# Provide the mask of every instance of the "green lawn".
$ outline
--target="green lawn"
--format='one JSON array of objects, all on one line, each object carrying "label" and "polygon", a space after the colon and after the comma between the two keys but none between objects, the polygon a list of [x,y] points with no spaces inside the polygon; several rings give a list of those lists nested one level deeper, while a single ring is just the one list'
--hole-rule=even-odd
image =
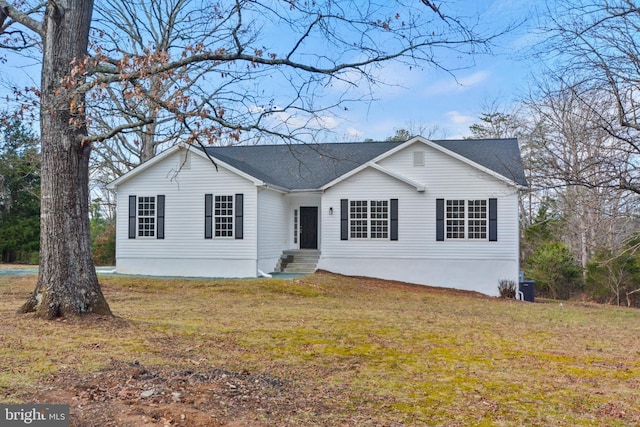
[{"label": "green lawn", "polygon": [[[209,372],[214,368],[236,373],[249,372],[279,381],[283,385],[278,392],[285,398],[318,403],[295,411],[273,410],[247,406],[250,418],[266,425],[423,425],[474,426],[640,426],[640,310],[573,303],[529,303],[501,300],[472,294],[320,273],[290,281],[271,279],[214,281],[102,277],[104,292],[117,319],[43,321],[14,313],[34,286],[35,276],[0,276],[0,402],[16,402],[43,398],[59,384],[52,379],[67,375],[81,382],[109,369],[115,363],[139,363],[148,368],[174,372]],[[102,403],[126,408],[130,401],[115,397]],[[227,413],[238,419],[239,412]],[[171,425],[181,425],[178,417]]]}]

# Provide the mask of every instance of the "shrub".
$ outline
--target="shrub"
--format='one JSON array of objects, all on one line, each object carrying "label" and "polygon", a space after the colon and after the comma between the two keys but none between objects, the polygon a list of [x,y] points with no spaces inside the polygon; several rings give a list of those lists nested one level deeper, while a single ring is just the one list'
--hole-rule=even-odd
[{"label": "shrub", "polygon": [[567,299],[577,292],[582,290],[582,271],[579,264],[573,257],[570,250],[564,243],[558,242],[545,242],[537,248],[533,254],[526,258],[525,263],[525,275],[536,281],[536,291],[543,296],[555,299]]},{"label": "shrub", "polygon": [[499,293],[501,298],[508,298],[515,299],[517,287],[516,286],[516,282],[512,280],[503,279],[499,281],[498,287]]}]

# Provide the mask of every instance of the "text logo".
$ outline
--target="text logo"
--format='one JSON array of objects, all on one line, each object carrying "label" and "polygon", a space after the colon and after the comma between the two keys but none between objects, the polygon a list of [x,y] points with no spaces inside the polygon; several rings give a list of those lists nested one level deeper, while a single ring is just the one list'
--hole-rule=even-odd
[{"label": "text logo", "polygon": [[48,427],[70,427],[69,414],[69,405],[23,404],[20,405],[0,405],[0,425],[4,427],[23,426]]}]

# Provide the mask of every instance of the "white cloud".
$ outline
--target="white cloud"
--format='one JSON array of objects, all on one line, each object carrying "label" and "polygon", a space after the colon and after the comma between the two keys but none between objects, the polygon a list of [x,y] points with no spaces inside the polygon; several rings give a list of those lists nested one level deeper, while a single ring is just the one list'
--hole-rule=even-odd
[{"label": "white cloud", "polygon": [[470,136],[469,127],[476,121],[476,117],[462,114],[458,111],[453,110],[445,113],[447,117],[446,123],[441,124],[445,132],[446,138],[455,139],[460,139]]},{"label": "white cloud", "polygon": [[450,122],[456,125],[469,124],[471,124],[475,118],[471,116],[466,116],[461,114],[457,111],[450,111],[445,114],[449,117]]},{"label": "white cloud", "polygon": [[456,93],[462,92],[487,81],[491,75],[490,71],[484,70],[473,73],[467,76],[459,77],[456,79],[450,76],[441,79],[426,87],[424,94],[428,96]]}]

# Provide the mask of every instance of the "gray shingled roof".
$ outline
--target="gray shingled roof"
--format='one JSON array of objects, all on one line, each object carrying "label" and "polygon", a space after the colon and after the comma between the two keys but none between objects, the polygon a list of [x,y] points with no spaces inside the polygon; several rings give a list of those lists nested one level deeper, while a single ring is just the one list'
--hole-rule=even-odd
[{"label": "gray shingled roof", "polygon": [[[383,142],[303,144],[295,145],[270,145],[211,147],[205,148],[210,155],[266,183],[290,190],[308,190],[317,189],[337,178],[403,143],[403,142]],[[516,139],[494,139],[492,140],[439,140],[433,142],[496,172],[521,185],[527,185]]]}]

